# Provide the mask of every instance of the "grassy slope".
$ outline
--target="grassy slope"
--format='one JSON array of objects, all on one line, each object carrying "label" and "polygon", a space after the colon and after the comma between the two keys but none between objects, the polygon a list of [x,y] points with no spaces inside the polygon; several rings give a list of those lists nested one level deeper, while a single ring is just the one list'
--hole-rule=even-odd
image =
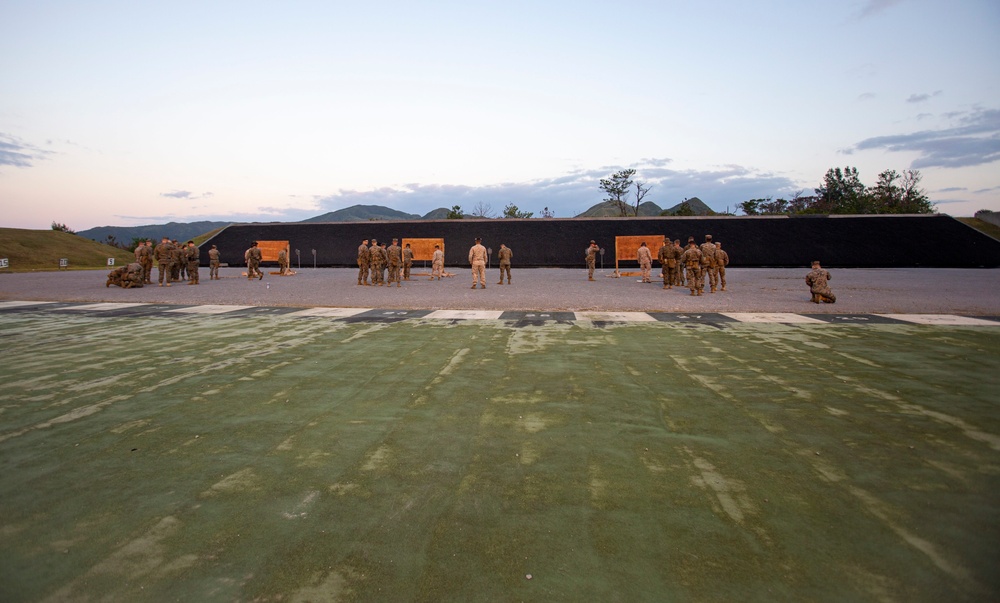
[{"label": "grassy slope", "polygon": [[0,271],[15,272],[46,270],[59,270],[59,258],[67,258],[69,262],[69,269],[92,269],[107,268],[107,258],[114,257],[116,266],[120,266],[134,260],[132,252],[111,247],[73,234],[50,230],[35,230],[8,228],[0,228],[0,258],[9,258],[9,267]]},{"label": "grassy slope", "polygon": [[962,217],[964,218],[955,218],[959,221],[995,239],[1000,240],[1000,227],[976,218]]}]

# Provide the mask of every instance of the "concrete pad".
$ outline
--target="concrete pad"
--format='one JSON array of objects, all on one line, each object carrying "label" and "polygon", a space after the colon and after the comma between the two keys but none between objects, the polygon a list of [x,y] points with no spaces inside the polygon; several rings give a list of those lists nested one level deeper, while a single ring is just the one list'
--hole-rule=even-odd
[{"label": "concrete pad", "polygon": [[483,320],[496,320],[504,313],[501,311],[470,310],[437,310],[428,314],[423,318],[434,319],[460,319]]},{"label": "concrete pad", "polygon": [[366,312],[371,311],[371,308],[329,308],[315,307],[288,313],[287,316],[306,317],[349,317]]},{"label": "concrete pad", "polygon": [[107,302],[105,303],[100,303],[88,304],[77,306],[70,306],[63,308],[64,310],[85,311],[108,311],[145,306],[149,304],[143,303],[131,303]]},{"label": "concrete pad", "polygon": [[575,312],[577,320],[603,321],[606,322],[653,322],[657,320],[645,312]]},{"label": "concrete pad", "polygon": [[177,308],[169,311],[177,313],[198,314],[224,314],[230,312],[252,308],[255,306],[226,305],[202,305]]},{"label": "concrete pad", "polygon": [[954,315],[934,314],[878,314],[881,316],[911,323],[929,325],[966,326],[1000,326],[1000,323],[989,320]]},{"label": "concrete pad", "polygon": [[794,324],[825,324],[825,321],[812,318],[800,314],[788,313],[721,313],[740,322],[751,323],[771,323]]},{"label": "concrete pad", "polygon": [[51,301],[0,301],[0,309],[7,308],[24,307],[56,303]]}]

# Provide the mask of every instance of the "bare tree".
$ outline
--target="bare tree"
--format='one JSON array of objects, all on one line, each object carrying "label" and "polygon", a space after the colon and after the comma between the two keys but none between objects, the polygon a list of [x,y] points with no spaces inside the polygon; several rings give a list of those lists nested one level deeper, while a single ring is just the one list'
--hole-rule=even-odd
[{"label": "bare tree", "polygon": [[488,218],[492,218],[496,216],[490,204],[482,201],[478,201],[471,214],[473,217]]},{"label": "bare tree", "polygon": [[635,190],[634,193],[635,199],[635,203],[633,211],[633,215],[638,216],[638,208],[646,194],[651,190],[652,186],[640,181],[634,181]]}]

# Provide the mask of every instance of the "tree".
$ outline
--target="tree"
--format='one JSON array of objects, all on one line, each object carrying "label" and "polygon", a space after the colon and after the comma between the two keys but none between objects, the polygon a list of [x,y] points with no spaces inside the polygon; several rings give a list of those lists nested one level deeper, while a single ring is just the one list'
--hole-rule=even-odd
[{"label": "tree", "polygon": [[695,211],[690,204],[686,198],[680,205],[673,215],[678,216],[691,216],[695,215]]},{"label": "tree", "polygon": [[488,218],[494,218],[494,213],[491,205],[482,201],[478,201],[471,214],[473,217]]},{"label": "tree", "polygon": [[634,184],[635,188],[634,193],[635,201],[633,211],[633,215],[637,216],[639,206],[646,195],[651,189],[653,185],[648,185],[644,182],[640,181],[635,181]]},{"label": "tree", "polygon": [[766,200],[762,199],[751,199],[738,204],[739,209],[747,216],[751,216],[760,215],[760,205]]},{"label": "tree", "polygon": [[55,231],[68,232],[66,233],[75,234],[75,231],[71,229],[65,224],[61,224],[53,221],[51,225],[51,229]]},{"label": "tree", "polygon": [[462,209],[459,205],[455,205],[450,210],[447,215],[447,219],[463,219],[464,214]]},{"label": "tree", "polygon": [[524,212],[520,211],[518,207],[512,203],[510,203],[504,208],[503,213],[503,218],[530,218],[533,216],[533,212]]},{"label": "tree", "polygon": [[[600,180],[600,187],[608,196],[604,201],[612,203],[619,211],[621,216],[626,216],[630,215],[631,207],[627,199],[629,191],[633,183],[632,177],[636,173],[634,169],[620,170],[607,178]],[[637,212],[631,212],[633,216]]]},{"label": "tree", "polygon": [[541,216],[544,218],[553,218],[554,216],[554,211],[551,211],[547,206],[542,209]]},{"label": "tree", "polygon": [[830,168],[824,177],[823,185],[815,190],[817,196],[817,200],[812,209],[815,213],[844,214],[858,214],[871,213],[865,187],[861,182],[856,168],[848,166],[843,169],[839,168]]},{"label": "tree", "polygon": [[915,214],[934,213],[934,209],[923,190],[918,186],[922,177],[918,170],[905,170],[901,175],[894,170],[886,170],[879,174],[878,182],[868,190],[874,213],[911,213]]}]

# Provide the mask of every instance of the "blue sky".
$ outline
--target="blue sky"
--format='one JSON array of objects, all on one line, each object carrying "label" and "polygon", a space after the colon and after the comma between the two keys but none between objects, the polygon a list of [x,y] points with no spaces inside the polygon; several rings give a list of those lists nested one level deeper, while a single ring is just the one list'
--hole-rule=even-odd
[{"label": "blue sky", "polygon": [[459,204],[468,212],[481,202],[499,213],[509,202],[537,214],[546,206],[559,218],[577,214],[603,199],[597,180],[622,168],[635,168],[639,179],[654,186],[646,199],[666,208],[695,195],[720,212],[750,198],[811,193],[830,167],[856,166],[867,185],[884,169],[920,169],[924,187],[940,211],[961,217],[1000,206],[1000,8],[995,0],[724,1],[508,2],[186,2],[0,0],[0,195],[4,226],[47,229],[53,220],[74,228],[200,220],[295,221],[359,203],[384,205],[415,214]]}]

